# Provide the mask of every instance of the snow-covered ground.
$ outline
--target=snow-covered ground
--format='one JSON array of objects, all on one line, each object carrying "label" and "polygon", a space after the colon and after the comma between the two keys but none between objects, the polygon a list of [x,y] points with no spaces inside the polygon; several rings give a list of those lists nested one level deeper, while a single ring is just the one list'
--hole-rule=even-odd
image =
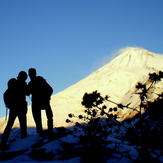
[{"label": "snow-covered ground", "polygon": [[[24,139],[20,139],[20,134],[18,129],[14,129],[11,133],[11,137],[16,139],[12,140],[10,138],[9,147],[10,149],[6,151],[1,151],[0,154],[0,161],[3,163],[19,162],[24,163],[29,162],[33,163],[37,162],[52,163],[50,162],[57,163],[80,163],[81,161],[81,157],[74,154],[74,158],[71,151],[71,147],[76,148],[80,146],[79,144],[80,140],[79,138],[67,133],[65,136],[58,137],[58,138],[53,140],[47,136],[39,136],[41,135],[35,133],[34,128],[29,128],[28,131],[28,137]],[[136,147],[138,146],[136,146],[130,145],[129,142],[118,139],[116,134],[113,133],[113,135],[108,136],[105,141],[107,142],[110,141],[110,143],[104,148],[111,150],[117,149],[116,150],[115,152],[110,152],[110,153],[114,154],[110,156],[104,161],[107,163],[111,162],[114,163],[130,163],[134,162],[131,159],[135,160],[139,155],[139,153]],[[70,144],[70,149],[69,146],[63,148],[63,143]],[[57,134],[58,130],[54,129],[52,134]],[[158,159],[162,162],[163,162],[163,156]],[[162,150],[154,150],[160,154]],[[2,161],[4,157],[5,161]],[[99,151],[99,156],[100,154],[100,149]],[[88,153],[91,152],[92,151],[88,151]],[[95,155],[97,156],[97,152]]]}]

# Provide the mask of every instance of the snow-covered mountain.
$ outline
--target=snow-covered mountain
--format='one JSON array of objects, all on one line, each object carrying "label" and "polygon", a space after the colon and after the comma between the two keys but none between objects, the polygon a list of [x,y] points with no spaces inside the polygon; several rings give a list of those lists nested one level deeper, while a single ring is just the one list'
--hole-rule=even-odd
[{"label": "snow-covered mountain", "polygon": [[[148,51],[143,49],[135,48],[128,48],[120,50],[120,51],[118,56],[110,62],[74,85],[68,88],[62,92],[53,96],[51,102],[53,108],[55,119],[55,125],[58,126],[67,125],[63,122],[67,117],[67,113],[74,113],[78,114],[83,112],[84,107],[81,104],[82,98],[85,92],[91,93],[97,89],[103,96],[107,95],[110,96],[110,99],[116,102],[121,103],[127,103],[130,99],[136,84],[140,81],[145,82],[150,72],[156,72],[163,69],[163,56]],[[126,118],[128,115],[125,110],[122,116]],[[107,106],[110,107],[114,104],[108,103]]]},{"label": "snow-covered mountain", "polygon": [[[109,99],[117,103],[127,104],[131,102],[131,107],[135,107],[139,104],[139,100],[138,95],[134,94],[135,89],[135,85],[139,82],[146,82],[149,73],[163,71],[163,55],[156,54],[148,51],[144,49],[129,47],[131,48],[126,48],[119,51],[119,55],[110,62],[74,85],[57,94],[53,95],[51,98],[51,105],[54,115],[54,127],[67,127],[71,125],[71,123],[67,123],[64,121],[68,118],[68,114],[71,113],[78,115],[84,113],[84,108],[81,104],[82,98],[85,92],[90,93],[96,90],[102,94],[102,96],[108,95],[110,97]],[[27,116],[28,122],[28,132],[30,136],[26,138],[26,142],[20,139],[18,141],[11,143],[11,151],[27,150],[30,151],[29,148],[34,144],[42,140],[37,134],[36,134],[34,129],[35,125],[33,119],[30,106],[29,107]],[[118,113],[121,118],[121,120],[132,117],[137,113],[132,110],[125,109],[118,112]],[[50,149],[54,151],[61,147],[55,144],[59,144],[59,140],[54,142],[51,142],[49,146],[44,142],[42,142],[47,150]],[[14,129],[10,135],[10,142],[18,133],[16,128],[20,126],[17,120],[14,125]],[[163,83],[162,81],[155,85],[155,93],[163,92]],[[7,121],[5,121],[5,118],[0,118],[0,133],[2,133],[6,125]],[[46,128],[46,116],[43,110],[42,116],[43,124],[44,128]],[[73,137],[65,137],[66,141],[76,141]],[[107,102],[105,105],[111,108],[114,104]],[[75,158],[69,161],[72,162],[78,162],[79,158]],[[24,154],[23,158],[28,161],[29,157],[25,158],[27,154]],[[130,149],[132,153],[135,150],[132,146]],[[19,142],[23,144],[19,146]],[[22,159],[21,155],[18,159]],[[126,149],[130,147],[125,146]],[[113,141],[119,141],[118,139]],[[153,96],[149,98],[154,98]],[[43,140],[44,141],[48,141],[49,140]]]},{"label": "snow-covered mountain", "polygon": [[[163,55],[156,54],[148,51],[144,49],[130,47],[128,48],[122,49],[119,51],[119,55],[110,62],[96,71],[91,74],[87,77],[77,83],[73,85],[61,92],[52,96],[51,99],[51,105],[53,110],[54,116],[54,126],[57,127],[70,125],[65,122],[69,113],[77,113],[75,114],[83,113],[84,108],[81,104],[82,98],[85,92],[91,93],[97,89],[103,96],[107,95],[110,96],[110,99],[118,103],[125,103],[129,102],[136,84],[141,81],[141,82],[145,82],[148,76],[148,73],[163,70]],[[29,105],[28,113],[27,118],[28,116],[28,126],[30,127],[35,126],[31,112],[31,109]],[[2,117],[0,120],[0,132],[2,132],[7,123]],[[44,110],[42,114],[43,124],[46,129],[46,118]],[[121,115],[123,119],[130,115],[126,109]],[[18,127],[19,125],[18,121],[16,121],[14,127]],[[106,106],[110,107],[113,105],[109,102]],[[138,101],[136,101],[134,105],[136,105]]]}]

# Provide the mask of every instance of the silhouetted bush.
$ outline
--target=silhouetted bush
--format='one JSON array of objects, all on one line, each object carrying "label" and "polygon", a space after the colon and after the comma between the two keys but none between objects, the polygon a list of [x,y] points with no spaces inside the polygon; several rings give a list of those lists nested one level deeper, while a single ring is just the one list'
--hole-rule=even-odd
[{"label": "silhouetted bush", "polygon": [[[68,123],[73,123],[72,118],[77,118],[81,121],[75,123],[74,131],[71,133],[75,136],[80,138],[80,153],[81,154],[77,154],[82,157],[81,161],[86,162],[92,160],[101,160],[105,161],[105,156],[109,157],[115,154],[119,154],[119,160],[121,160],[124,156],[134,162],[141,161],[139,162],[152,160],[155,162],[159,162],[158,160],[162,153],[155,151],[163,148],[163,139],[162,135],[163,131],[163,113],[162,109],[163,105],[163,93],[156,95],[159,97],[152,101],[148,101],[148,95],[151,94],[151,90],[155,84],[161,81],[163,77],[163,72],[155,73],[149,74],[149,79],[145,84],[139,83],[136,85],[136,89],[135,94],[139,95],[140,100],[140,104],[138,109],[129,107],[130,104],[125,105],[116,103],[116,102],[110,100],[108,96],[103,97],[96,91],[89,93],[85,93],[83,97],[82,105],[85,106],[85,114],[76,116],[70,112],[69,117],[66,121]],[[122,141],[128,141],[129,144],[134,146],[138,153],[138,156],[134,161],[127,150],[125,156],[123,153],[119,153],[117,149],[118,149],[119,143],[114,150],[108,147],[112,142],[106,139],[116,133],[119,133],[119,137]],[[125,125],[125,123],[117,121],[117,116],[116,111],[119,109],[124,109],[124,108],[133,110],[137,111],[137,115],[133,119],[127,120],[131,122],[137,122],[132,125]],[[108,109],[104,104],[105,100],[111,102],[117,105],[117,107],[111,108]],[[122,127],[125,134],[120,133]],[[82,119],[85,123],[81,123]]]}]

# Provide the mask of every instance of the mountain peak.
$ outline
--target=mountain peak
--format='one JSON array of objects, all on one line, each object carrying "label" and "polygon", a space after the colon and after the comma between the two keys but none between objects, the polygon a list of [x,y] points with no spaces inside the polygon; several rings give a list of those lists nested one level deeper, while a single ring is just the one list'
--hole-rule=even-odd
[{"label": "mountain peak", "polygon": [[121,54],[124,55],[135,56],[133,57],[142,56],[151,57],[155,57],[157,54],[150,52],[147,50],[142,48],[132,47],[127,47],[129,48],[124,48],[120,50]]},{"label": "mountain peak", "polygon": [[147,50],[140,48],[133,47],[129,47],[127,48],[121,49],[118,54],[120,54],[111,62],[109,63],[115,68],[131,69],[136,68],[146,68],[155,67],[155,65],[153,66],[154,61],[159,60],[160,56],[162,59],[162,56],[154,53],[150,52]]}]

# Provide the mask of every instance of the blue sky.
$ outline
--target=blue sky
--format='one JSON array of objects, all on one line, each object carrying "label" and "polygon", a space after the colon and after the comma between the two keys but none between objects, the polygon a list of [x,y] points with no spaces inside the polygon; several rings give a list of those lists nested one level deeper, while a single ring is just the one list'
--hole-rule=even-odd
[{"label": "blue sky", "polygon": [[27,71],[31,67],[35,67],[39,75],[43,76],[52,86],[54,90],[54,94],[60,92],[84,78],[102,66],[103,62],[107,63],[115,51],[125,47],[132,46],[141,47],[153,52],[163,54],[163,1],[161,0],[108,0],[5,0],[0,2],[0,82],[0,117],[5,117],[5,106],[3,100],[3,94],[7,87],[7,83],[10,78],[17,77],[17,74],[21,71]]}]

